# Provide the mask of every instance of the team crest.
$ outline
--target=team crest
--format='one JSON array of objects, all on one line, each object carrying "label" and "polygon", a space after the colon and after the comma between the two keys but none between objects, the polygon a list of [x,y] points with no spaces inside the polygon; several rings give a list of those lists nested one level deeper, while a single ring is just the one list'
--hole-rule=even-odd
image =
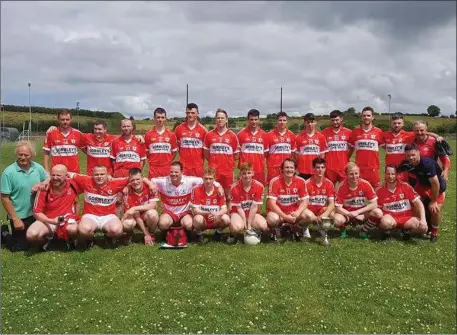
[{"label": "team crest", "polygon": [[318,144],[320,142],[318,140],[314,140],[315,144]]},{"label": "team crest", "polygon": [[376,137],[376,135],[371,135],[371,139],[375,139]]},{"label": "team crest", "polygon": [[109,142],[104,142],[104,146],[108,146],[109,144]]},{"label": "team crest", "polygon": [[324,190],[326,189],[322,190],[322,194],[326,195],[324,194],[326,194],[326,190]]},{"label": "team crest", "polygon": [[363,195],[363,191],[359,191],[359,195]]},{"label": "team crest", "polygon": [[165,140],[167,142],[169,142],[170,138],[168,137],[166,137]]},{"label": "team crest", "polygon": [[263,141],[261,137],[260,139],[259,137],[258,142],[262,143],[262,141]]},{"label": "team crest", "polygon": [[401,200],[402,199],[404,198],[404,194],[400,194],[399,196]]},{"label": "team crest", "polygon": [[228,143],[229,143],[229,139],[225,139],[225,142]]},{"label": "team crest", "polygon": [[75,144],[76,141],[73,139],[72,138],[71,143]]},{"label": "team crest", "polygon": [[107,193],[110,195],[112,195],[113,192],[110,188],[110,191],[109,189]]},{"label": "team crest", "polygon": [[290,143],[290,138],[286,138],[286,142]]},{"label": "team crest", "polygon": [[199,138],[201,136],[199,135],[201,134],[197,133],[196,132],[195,137]]},{"label": "team crest", "polygon": [[213,204],[216,204],[217,203],[217,199],[213,199]]},{"label": "team crest", "polygon": [[[347,137],[343,135],[342,137],[341,135],[342,140],[345,140],[346,138]],[[337,139],[337,138],[336,137],[336,139]]]},{"label": "team crest", "polygon": [[135,147],[134,145],[132,148],[133,151],[136,151],[137,149],[136,145]]},{"label": "team crest", "polygon": [[208,199],[206,201],[207,206],[208,205],[210,205],[210,201],[212,200]]},{"label": "team crest", "polygon": [[253,137],[252,140],[253,144],[254,143],[256,142],[256,138]]},{"label": "team crest", "polygon": [[297,193],[298,189],[299,188],[295,188],[293,189],[294,193]]}]

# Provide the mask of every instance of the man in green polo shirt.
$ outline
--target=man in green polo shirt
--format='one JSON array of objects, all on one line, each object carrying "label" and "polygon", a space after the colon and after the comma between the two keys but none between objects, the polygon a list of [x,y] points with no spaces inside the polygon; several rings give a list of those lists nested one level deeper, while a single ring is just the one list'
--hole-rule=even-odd
[{"label": "man in green polo shirt", "polygon": [[1,230],[2,240],[11,251],[21,251],[27,249],[26,232],[30,225],[35,221],[32,210],[33,205],[32,198],[33,191],[37,190],[38,184],[42,187],[49,182],[49,177],[43,166],[33,161],[33,159],[36,153],[31,143],[27,141],[20,141],[16,146],[15,152],[17,157],[16,161],[5,169],[1,177],[1,202],[8,215],[12,231],[10,235],[8,229],[3,226]]}]

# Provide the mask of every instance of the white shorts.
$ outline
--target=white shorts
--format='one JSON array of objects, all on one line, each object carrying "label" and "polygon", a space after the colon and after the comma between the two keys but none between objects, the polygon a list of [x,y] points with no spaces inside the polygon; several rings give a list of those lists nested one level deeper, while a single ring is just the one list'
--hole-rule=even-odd
[{"label": "white shorts", "polygon": [[85,219],[89,219],[97,224],[97,229],[101,231],[102,231],[103,227],[108,221],[113,219],[115,218],[119,220],[119,218],[114,214],[110,214],[102,216],[99,216],[91,214],[84,214],[81,219],[81,221]]},{"label": "white shorts", "polygon": [[50,224],[44,223],[43,224],[50,230],[50,234],[46,237],[48,240],[52,240],[54,237],[57,227],[57,225]]}]

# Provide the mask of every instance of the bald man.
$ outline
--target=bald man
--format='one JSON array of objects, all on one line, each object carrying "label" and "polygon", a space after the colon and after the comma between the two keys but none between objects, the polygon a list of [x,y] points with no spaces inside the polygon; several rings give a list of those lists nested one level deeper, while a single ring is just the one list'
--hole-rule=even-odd
[{"label": "bald man", "polygon": [[[50,182],[48,190],[41,190],[37,193],[33,207],[33,214],[36,220],[27,231],[26,237],[28,242],[41,247],[46,250],[57,229],[58,225],[63,224],[68,216],[79,213],[78,197],[77,196],[80,192],[74,182],[67,178],[67,167],[61,164],[57,164],[51,170]],[[70,247],[76,239],[78,230],[77,224],[67,224],[65,228],[68,235],[67,247]]]}]

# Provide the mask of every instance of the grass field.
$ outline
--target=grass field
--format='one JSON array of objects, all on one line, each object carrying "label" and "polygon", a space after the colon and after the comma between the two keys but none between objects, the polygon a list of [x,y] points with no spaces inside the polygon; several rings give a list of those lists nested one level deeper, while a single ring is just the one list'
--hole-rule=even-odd
[{"label": "grass field", "polygon": [[[409,243],[396,240],[364,242],[354,237],[341,241],[333,234],[331,247],[327,249],[318,244],[319,239],[309,243],[286,242],[277,244],[263,243],[255,247],[219,244],[193,245],[184,250],[160,250],[156,247],[147,247],[139,243],[113,249],[97,246],[87,252],[52,251],[45,253],[11,253],[4,248],[1,255],[2,267],[2,333],[303,333],[456,333],[456,166],[454,158],[438,243],[432,245],[428,240],[417,239]],[[1,171],[14,160],[12,145],[1,147]],[[85,168],[85,157],[81,155],[81,166]],[[451,140],[452,147],[456,152],[456,140]],[[43,158],[40,152],[36,160],[41,163]]]}]

